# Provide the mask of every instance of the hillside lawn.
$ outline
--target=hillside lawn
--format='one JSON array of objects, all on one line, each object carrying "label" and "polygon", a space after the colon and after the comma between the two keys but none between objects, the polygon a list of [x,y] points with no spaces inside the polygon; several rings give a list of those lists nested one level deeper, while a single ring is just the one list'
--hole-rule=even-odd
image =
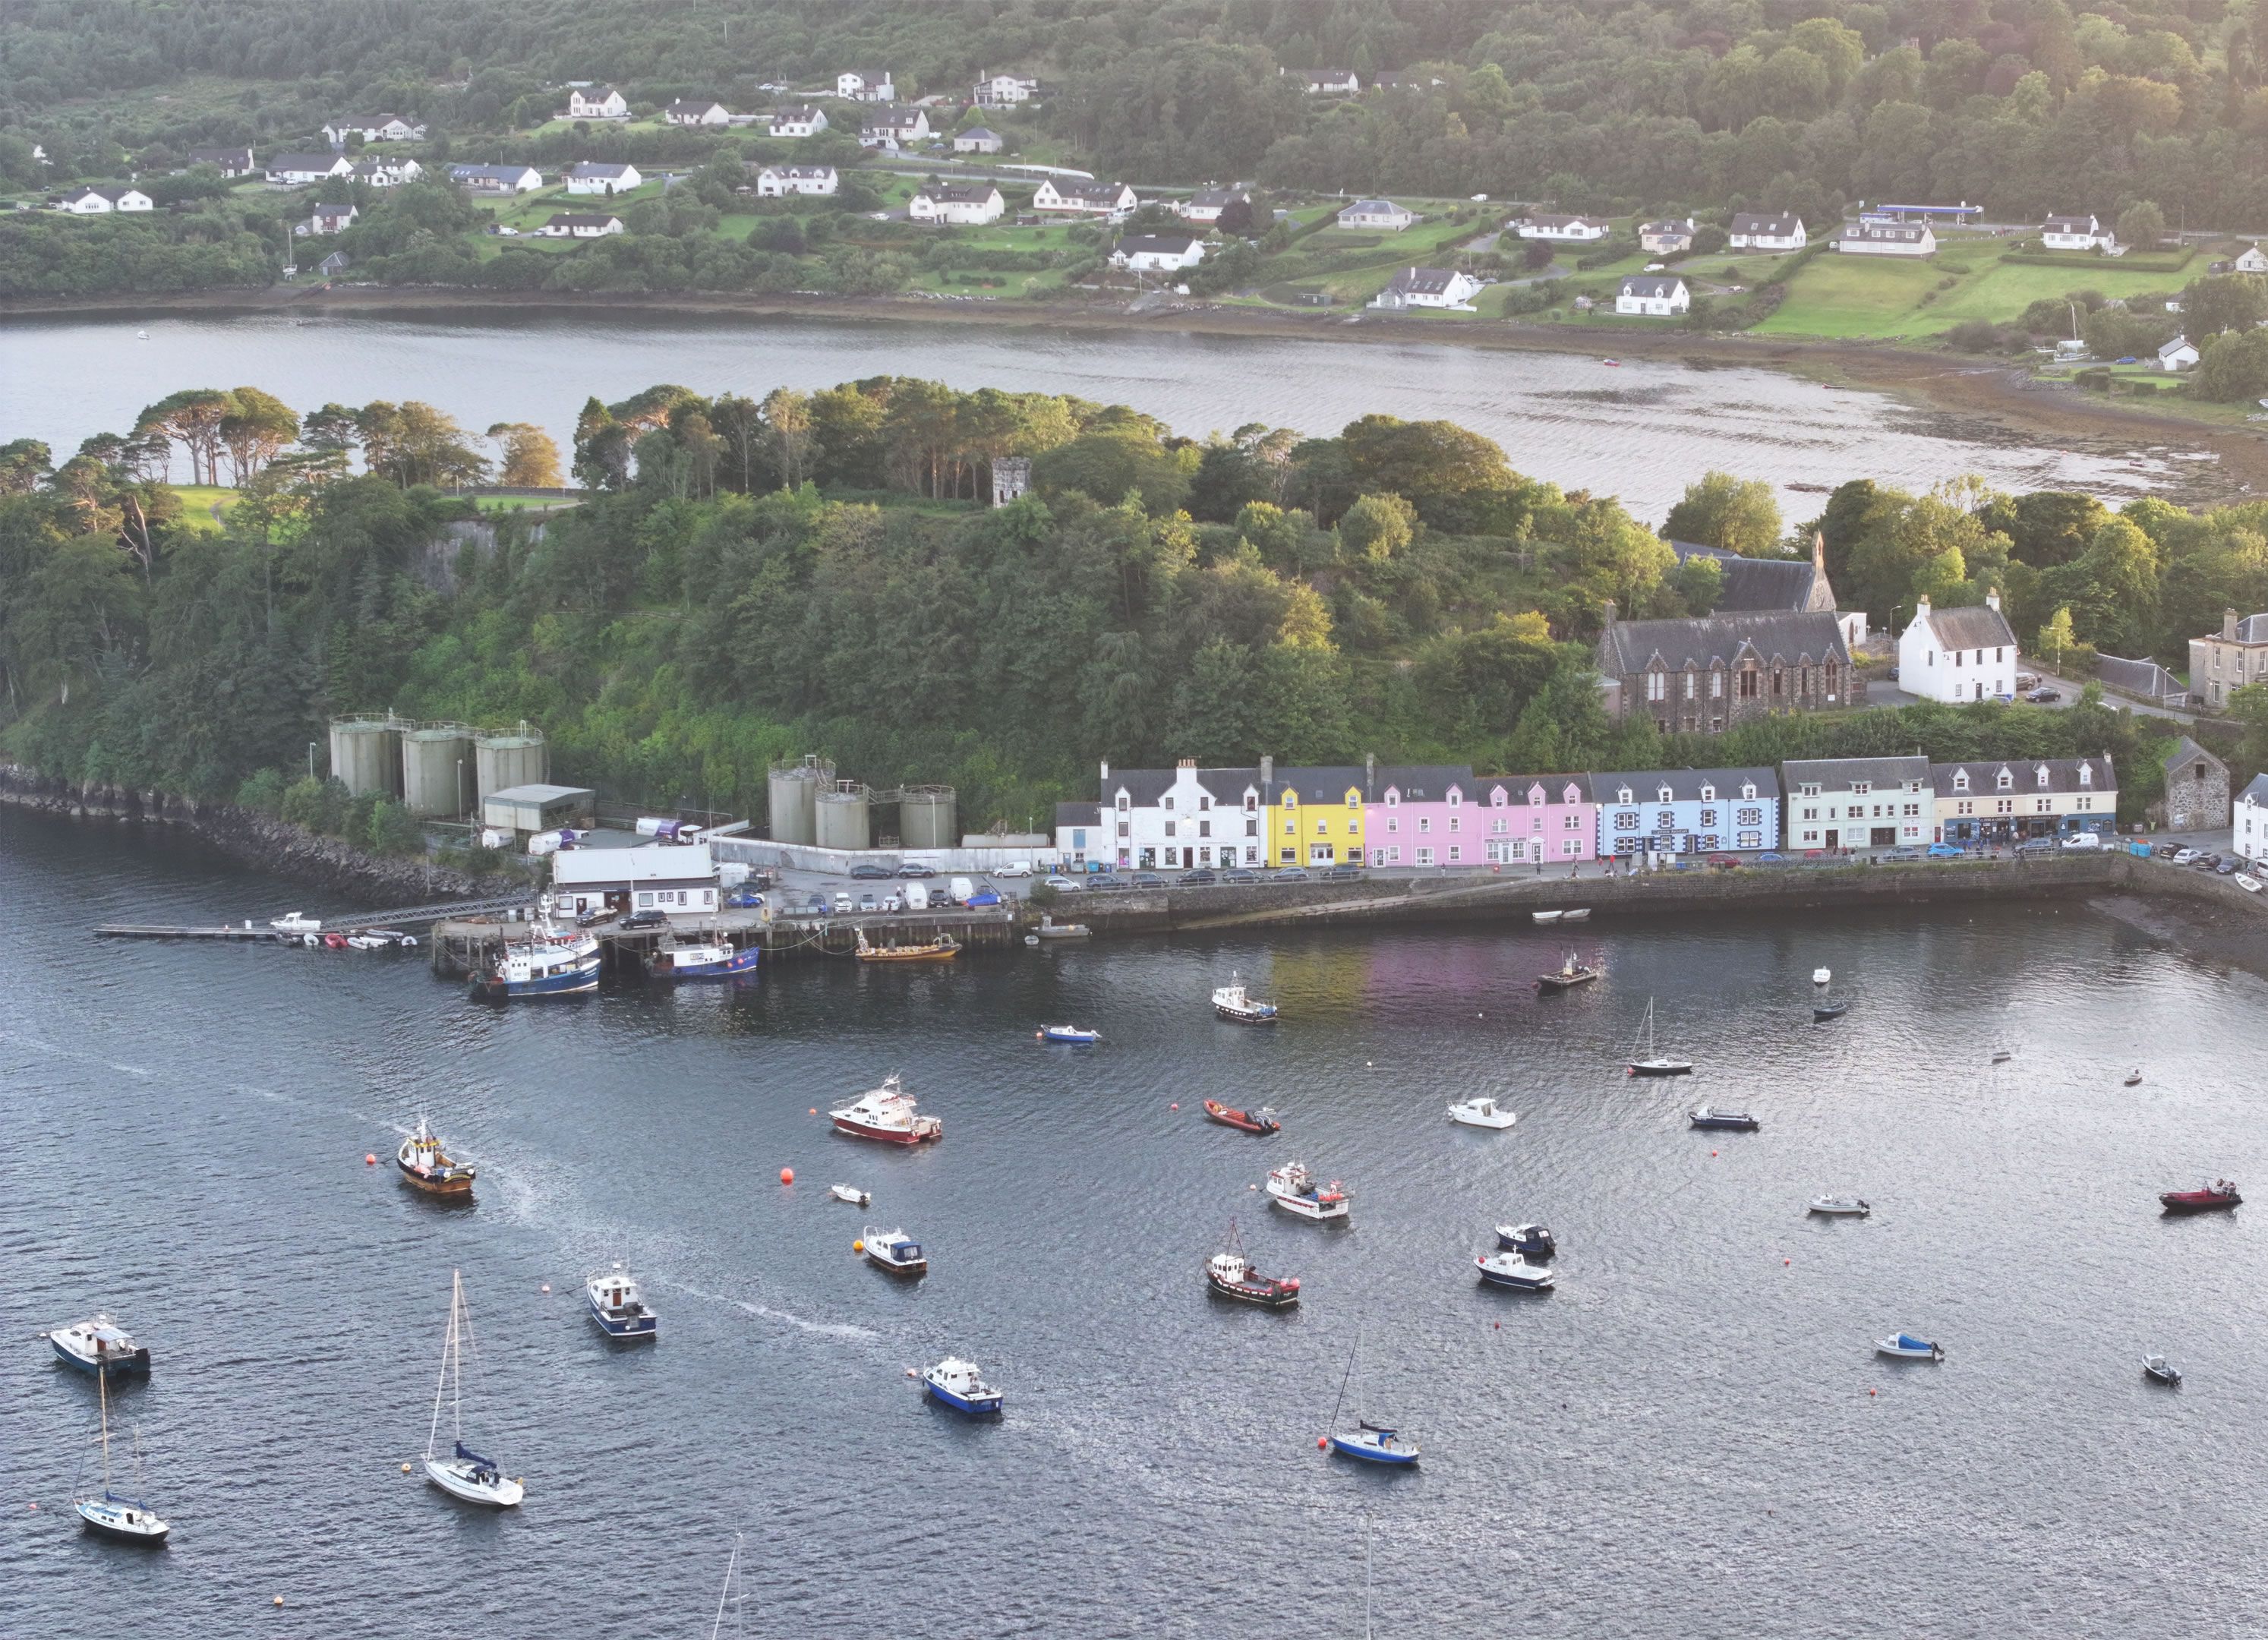
[{"label": "hillside lawn", "polygon": [[2089,289],[2115,298],[2176,290],[2186,279],[2178,272],[2123,269],[2110,263],[2054,266],[2014,263],[1961,245],[1933,258],[1909,260],[1826,253],[1798,270],[1779,308],[1755,329],[1760,335],[1891,339],[1936,335],[1967,320],[2014,322],[2034,300],[2062,298],[2073,291]]}]

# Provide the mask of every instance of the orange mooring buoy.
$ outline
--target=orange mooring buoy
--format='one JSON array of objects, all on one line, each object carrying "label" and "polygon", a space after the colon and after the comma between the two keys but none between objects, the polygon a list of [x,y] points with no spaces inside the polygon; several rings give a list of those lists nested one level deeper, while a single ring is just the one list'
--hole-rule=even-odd
[{"label": "orange mooring buoy", "polygon": [[780,1172],[780,1182],[784,1185],[790,1185],[793,1182],[794,1175],[792,1167],[783,1167]]},{"label": "orange mooring buoy", "polygon": [[373,1153],[366,1153],[364,1158],[365,1166],[374,1166],[376,1158]]}]

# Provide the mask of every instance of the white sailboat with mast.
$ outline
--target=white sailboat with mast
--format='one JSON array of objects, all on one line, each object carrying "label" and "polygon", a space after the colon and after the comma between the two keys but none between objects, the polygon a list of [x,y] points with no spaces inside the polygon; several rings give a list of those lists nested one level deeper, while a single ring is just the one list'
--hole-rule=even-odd
[{"label": "white sailboat with mast", "polygon": [[152,1512],[145,1503],[115,1494],[111,1488],[107,1412],[107,1373],[97,1373],[100,1401],[100,1438],[102,1487],[99,1495],[73,1498],[73,1507],[88,1530],[106,1538],[148,1546],[162,1545],[169,1534],[170,1524]]},{"label": "white sailboat with mast", "polygon": [[[517,1507],[525,1495],[521,1482],[503,1475],[497,1463],[467,1447],[462,1439],[462,1354],[471,1345],[471,1322],[462,1291],[461,1271],[453,1271],[453,1300],[423,1467],[430,1482],[462,1501],[498,1508]],[[438,1427],[444,1398],[450,1401],[453,1419],[453,1450],[448,1455],[437,1455]]]},{"label": "white sailboat with mast", "polygon": [[716,1615],[712,1625],[711,1640],[721,1640],[724,1634],[723,1625],[729,1607],[733,1617],[735,1635],[741,1632],[741,1596],[737,1564],[743,1543],[742,1534],[736,1533],[735,1541],[725,1571]]},{"label": "white sailboat with mast", "polygon": [[1641,1048],[1628,1063],[1626,1072],[1629,1076],[1657,1077],[1690,1074],[1695,1067],[1690,1060],[1661,1054],[1656,1048],[1654,1041],[1654,1001],[1650,997],[1645,1014]]}]

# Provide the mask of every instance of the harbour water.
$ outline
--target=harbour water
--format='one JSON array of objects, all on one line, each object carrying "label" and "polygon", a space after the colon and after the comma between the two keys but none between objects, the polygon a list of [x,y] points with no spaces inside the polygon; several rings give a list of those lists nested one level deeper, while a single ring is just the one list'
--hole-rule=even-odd
[{"label": "harbour water", "polygon": [[[1530,989],[1560,950],[1548,930],[1467,929],[1059,947],[917,972],[784,967],[747,985],[622,991],[553,1006],[481,1007],[410,956],[92,940],[90,923],[270,916],[320,899],[166,841],[0,813],[0,900],[11,914],[0,996],[0,1247],[4,1632],[373,1636],[703,1634],[737,1528],[753,1634],[1106,1636],[1360,1632],[1362,1520],[1371,1520],[1378,1633],[1460,1636],[2228,1634],[2249,1609],[2268,1497],[2254,1453],[2268,1398],[2258,1212],[2163,1220],[2154,1193],[2222,1174],[2268,1183],[2254,1077],[2268,1034],[2261,980],[2200,965],[2077,904],[1587,927],[1607,979],[1565,997]],[[174,1541],[152,1555],[84,1539],[66,1505],[95,1427],[95,1392],[33,1335],[107,1307],[156,1354],[112,1408]],[[463,1270],[475,1327],[468,1437],[528,1488],[519,1511],[469,1512],[401,1470],[423,1451],[453,1268]],[[915,1154],[830,1137],[820,1111],[898,1069],[946,1135]],[[1316,1452],[1359,1330],[1363,1362],[1346,1415],[1396,1421],[1425,1451],[1417,1472],[1378,1473]],[[470,1210],[413,1197],[382,1164],[421,1113],[482,1172]],[[1302,1306],[1275,1315],[1208,1300],[1199,1273],[1233,1218],[1263,1267],[1304,1278]],[[1556,1230],[1559,1291],[1535,1298],[1479,1288],[1470,1263],[1500,1219]],[[664,1318],[658,1345],[609,1347],[582,1312],[581,1276],[626,1258]],[[1251,1187],[1293,1157],[1354,1193],[1351,1230],[1272,1218]],[[924,1405],[904,1369],[952,1353],[975,1358],[1008,1399],[995,1427]],[[915,1232],[932,1260],[925,1282],[893,1282],[851,1254],[862,1223]],[[1620,1070],[1650,997],[1664,1046],[1700,1063],[1684,1082],[1630,1082]],[[1285,1012],[1272,1033],[1214,1023],[1204,997],[1235,969]],[[1204,1097],[1276,1106],[1285,1133],[1256,1140],[1202,1122]],[[1452,1127],[1444,1106],[1484,1092],[1520,1113],[1508,1133]],[[1692,1132],[1682,1112],[1704,1099],[1755,1110],[1760,1134]],[[1946,1344],[1942,1364],[1878,1361],[1870,1341],[1900,1327]],[[1043,1048],[1032,1031],[1058,1019],[1100,1026],[1100,1049]],[[1815,1028],[1810,971],[1825,963],[1851,1014]],[[1870,1197],[1871,1219],[1808,1219],[1820,1193]],[[2179,1392],[2143,1380],[2146,1349],[2188,1369]],[[874,1191],[865,1212],[828,1199],[836,1180]]]},{"label": "harbour water", "polygon": [[1563,486],[1619,496],[1638,518],[1658,525],[1686,485],[1712,467],[1774,482],[1791,518],[1814,517],[1823,496],[1786,489],[1866,477],[1914,491],[1972,473],[2007,490],[2071,487],[2116,498],[2181,486],[2196,467],[2188,452],[2041,443],[1977,418],[1909,407],[1881,393],[1830,386],[1771,370],[1653,357],[1605,367],[1595,354],[1488,351],[1462,346],[1194,335],[1174,331],[1014,327],[918,320],[670,316],[594,310],[381,314],[122,315],[97,320],[10,320],[0,325],[0,438],[33,436],[66,452],[95,431],[124,430],[144,405],[182,386],[259,385],[304,412],[324,403],[420,399],[438,406],[475,433],[498,422],[534,421],[568,449],[577,413],[592,394],[611,402],[659,382],[761,397],[777,386],[814,389],[879,374],[921,375],[966,390],[990,386],[1131,405],[1194,438],[1256,421],[1325,436],[1367,413],[1451,420],[1499,442],[1515,469]]}]

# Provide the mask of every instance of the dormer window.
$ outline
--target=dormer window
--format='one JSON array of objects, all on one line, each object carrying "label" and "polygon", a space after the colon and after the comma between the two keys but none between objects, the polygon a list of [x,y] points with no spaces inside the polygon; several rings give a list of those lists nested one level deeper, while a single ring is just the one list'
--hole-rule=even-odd
[{"label": "dormer window", "polygon": [[1398,789],[1389,787],[1385,793],[1384,803],[1389,808],[1398,806],[1400,797]]},{"label": "dormer window", "polygon": [[[2091,787],[2092,767],[2090,763],[2082,761],[2079,768],[2078,783],[2081,787]],[[2203,772],[2201,765],[2198,771],[2198,777],[2202,778]]]},{"label": "dormer window", "polygon": [[1344,805],[1350,809],[1359,808],[1361,805],[1361,795],[1359,790],[1351,787],[1346,790],[1344,798]]},{"label": "dormer window", "polygon": [[1288,809],[1294,808],[1299,805],[1296,792],[1288,790],[1284,793],[1283,801],[1283,805]]},{"label": "dormer window", "polygon": [[2013,784],[2013,777],[2011,772],[2005,767],[1999,770],[1996,778],[1996,789],[2003,791],[2010,790]]},{"label": "dormer window", "polygon": [[1871,793],[1871,781],[1852,781],[1849,789],[1852,796],[1866,796]]},{"label": "dormer window", "polygon": [[1744,783],[1741,791],[1741,797],[1743,801],[1754,801],[1756,796],[1756,788],[1753,783]]},{"label": "dormer window", "polygon": [[1665,783],[1658,789],[1658,801],[1663,804],[1668,804],[1675,801],[1673,789]]},{"label": "dormer window", "polygon": [[1527,801],[1532,806],[1543,806],[1547,801],[1547,794],[1543,787],[1539,783],[1531,785],[1527,795]]},{"label": "dormer window", "polygon": [[1121,791],[1116,795],[1115,806],[1119,813],[1126,813],[1130,807],[1130,797],[1126,792]]},{"label": "dormer window", "polygon": [[1491,807],[1500,808],[1507,805],[1508,797],[1504,788],[1498,786],[1491,789],[1490,800]]},{"label": "dormer window", "polygon": [[1617,802],[1627,805],[1633,801],[1633,793],[1631,789],[1627,786],[1624,786],[1617,789]]},{"label": "dormer window", "polygon": [[1242,806],[1247,813],[1256,812],[1257,798],[1256,793],[1248,790],[1244,796]]},{"label": "dormer window", "polygon": [[2050,783],[2050,771],[2047,766],[2042,765],[2036,769],[2036,784],[2039,789],[2045,790]]},{"label": "dormer window", "polygon": [[1716,789],[1712,783],[1705,783],[1700,790],[1700,798],[1703,802],[1714,802],[1716,798]]},{"label": "dormer window", "polygon": [[1967,772],[1965,769],[1956,770],[1952,784],[1955,791],[1958,792],[1966,792],[1970,788],[1970,783]]},{"label": "dormer window", "polygon": [[1562,800],[1565,804],[1574,805],[1580,800],[1580,788],[1572,783],[1564,789]]},{"label": "dormer window", "polygon": [[1454,807],[1461,805],[1462,792],[1460,788],[1453,786],[1447,791],[1446,801],[1448,805]]},{"label": "dormer window", "polygon": [[1799,789],[1799,795],[1807,798],[1815,798],[1820,795],[1821,788],[1817,783],[1802,783]]}]

